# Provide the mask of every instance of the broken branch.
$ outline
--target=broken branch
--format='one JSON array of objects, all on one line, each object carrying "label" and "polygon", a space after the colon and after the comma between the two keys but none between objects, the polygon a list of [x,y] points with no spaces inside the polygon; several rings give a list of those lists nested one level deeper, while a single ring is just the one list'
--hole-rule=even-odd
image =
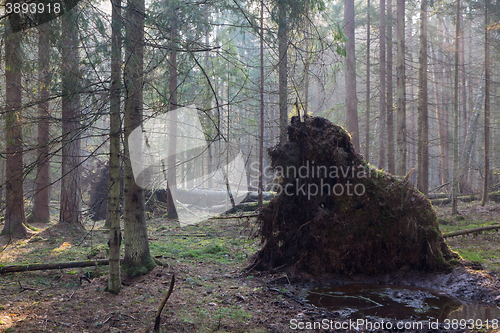
[{"label": "broken branch", "polygon": [[160,332],[161,313],[163,309],[173,290],[173,289],[175,282],[175,274],[173,274],[172,277],[170,284],[169,289],[166,295],[162,301],[160,305],[156,314],[154,329],[154,332]]}]

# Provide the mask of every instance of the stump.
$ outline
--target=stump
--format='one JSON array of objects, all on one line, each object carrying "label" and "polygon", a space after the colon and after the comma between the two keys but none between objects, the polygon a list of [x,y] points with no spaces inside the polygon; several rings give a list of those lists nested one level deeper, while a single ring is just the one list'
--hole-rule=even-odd
[{"label": "stump", "polygon": [[321,117],[306,117],[302,123],[298,117],[293,117],[288,130],[288,141],[269,149],[273,167],[280,179],[278,194],[259,215],[260,233],[263,246],[255,258],[255,270],[269,270],[282,267],[289,267],[314,274],[329,273],[364,274],[388,273],[404,267],[428,271],[449,270],[458,259],[458,254],[450,250],[440,232],[435,212],[429,201],[409,182],[377,169],[366,163],[353,147],[350,136],[343,128]]}]

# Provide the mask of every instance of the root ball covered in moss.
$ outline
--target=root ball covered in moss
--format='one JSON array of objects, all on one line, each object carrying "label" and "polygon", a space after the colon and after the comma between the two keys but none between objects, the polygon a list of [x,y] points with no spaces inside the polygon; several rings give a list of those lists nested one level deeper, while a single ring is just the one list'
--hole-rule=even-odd
[{"label": "root ball covered in moss", "polygon": [[458,256],[448,248],[440,232],[435,212],[429,201],[406,180],[397,178],[385,172],[376,169],[366,163],[353,147],[350,136],[343,128],[321,117],[307,117],[302,121],[294,116],[288,130],[288,141],[269,149],[273,167],[280,178],[279,193],[260,214],[259,219],[263,247],[256,257],[255,269],[264,270],[288,266],[315,274],[325,273],[370,274],[392,272],[405,266],[415,269],[434,271],[450,269],[452,260]]}]

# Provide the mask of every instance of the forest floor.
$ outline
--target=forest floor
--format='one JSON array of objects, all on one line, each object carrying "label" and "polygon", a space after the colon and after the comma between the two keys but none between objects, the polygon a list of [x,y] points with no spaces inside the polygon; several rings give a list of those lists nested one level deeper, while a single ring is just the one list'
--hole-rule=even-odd
[{"label": "forest floor", "polygon": [[[148,228],[151,252],[157,261],[157,267],[147,275],[132,279],[123,279],[123,291],[117,296],[104,291],[107,284],[107,266],[14,273],[0,275],[0,332],[149,332],[153,324],[156,310],[168,287],[172,274],[176,274],[175,288],[162,314],[161,332],[292,332],[291,320],[302,322],[327,320],[346,321],[341,312],[319,309],[304,302],[304,290],[314,285],[359,282],[379,283],[423,287],[443,292],[467,302],[500,304],[500,246],[498,231],[492,231],[450,238],[446,241],[465,259],[474,263],[456,268],[452,273],[424,273],[405,270],[384,276],[328,276],[316,277],[306,274],[279,273],[247,274],[242,272],[260,245],[259,239],[254,237],[257,230],[254,219],[212,219],[202,223],[182,228],[158,214],[149,215]],[[86,221],[84,230],[69,231],[59,229],[54,223],[48,225],[35,225],[32,238],[11,242],[3,236],[0,240],[0,264],[5,265],[73,261],[106,258],[107,234],[102,221],[96,223]],[[478,202],[459,204],[460,218],[450,218],[450,206],[436,207],[442,232],[466,229],[500,222],[500,205],[479,206]]]}]

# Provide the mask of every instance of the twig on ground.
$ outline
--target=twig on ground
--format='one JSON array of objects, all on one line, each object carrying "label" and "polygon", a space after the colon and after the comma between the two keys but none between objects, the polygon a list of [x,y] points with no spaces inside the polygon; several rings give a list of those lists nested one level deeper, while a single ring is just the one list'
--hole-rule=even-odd
[{"label": "twig on ground", "polygon": [[145,325],[145,324],[141,319],[133,317],[134,316],[127,314],[124,313],[120,314],[120,315],[129,317],[134,320],[138,321],[142,324]]},{"label": "twig on ground", "polygon": [[304,302],[287,292],[284,292],[278,289],[274,288],[268,288],[269,290],[274,291],[280,294],[288,297],[298,303],[304,306],[308,307],[312,307],[311,305]]},{"label": "twig on ground", "polygon": [[154,332],[160,332],[161,314],[161,313],[163,309],[173,290],[173,289],[175,282],[175,274],[173,274],[172,277],[167,294],[166,295],[162,301],[160,305],[156,314],[154,329]]},{"label": "twig on ground", "polygon": [[112,315],[110,316],[103,322],[102,323],[103,326],[105,324],[114,316]]},{"label": "twig on ground", "polygon": [[53,322],[53,323],[68,327],[73,327],[73,325],[66,323],[57,321],[50,319],[44,319],[47,321]]},{"label": "twig on ground", "polygon": [[37,291],[36,289],[28,287],[23,287],[19,279],[18,282],[18,283],[21,289],[21,293],[27,290],[36,291]]}]

